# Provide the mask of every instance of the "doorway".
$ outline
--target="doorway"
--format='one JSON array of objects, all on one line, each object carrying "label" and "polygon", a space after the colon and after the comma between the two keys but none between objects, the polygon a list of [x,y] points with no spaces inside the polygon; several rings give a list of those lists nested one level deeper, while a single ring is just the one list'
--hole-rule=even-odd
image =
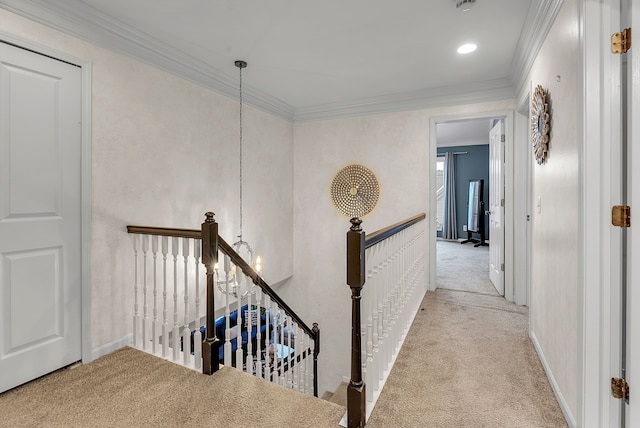
[{"label": "doorway", "polygon": [[[2,178],[0,188],[0,365],[3,375],[0,379],[0,391],[4,391],[82,359],[90,360],[90,344],[86,311],[88,274],[84,261],[88,259],[89,168],[87,105],[82,101],[88,86],[88,70],[65,59],[57,59],[45,49],[39,53],[29,44],[0,35],[0,65],[4,78],[0,87],[2,116],[0,145]],[[26,44],[30,49],[18,47]]]},{"label": "doorway", "polygon": [[490,161],[489,138],[493,120],[488,118],[466,120],[438,123],[436,127],[437,145],[437,154],[436,171],[438,179],[437,186],[437,229],[437,287],[442,288],[498,295],[489,278],[488,217],[485,213],[489,210],[489,167]]},{"label": "doorway", "polygon": [[[513,258],[514,249],[513,230],[513,194],[514,190],[513,179],[513,127],[513,111],[499,111],[483,113],[473,116],[456,116],[431,119],[430,145],[432,162],[431,177],[433,183],[430,200],[430,212],[437,213],[436,164],[439,142],[437,132],[438,125],[453,123],[463,124],[469,121],[484,120],[493,127],[495,120],[501,120],[504,125],[504,139],[501,153],[503,161],[503,171],[500,176],[504,177],[503,195],[500,199],[500,204],[503,211],[502,222],[504,241],[498,240],[502,256],[500,264],[500,269],[503,276],[504,296],[508,301],[514,301]],[[435,290],[437,282],[437,248],[436,215],[433,215],[431,221],[430,264],[433,268],[430,273],[430,289]],[[485,144],[488,144],[490,126],[485,129]],[[492,245],[496,245],[495,238]],[[491,244],[491,235],[488,240]]]}]

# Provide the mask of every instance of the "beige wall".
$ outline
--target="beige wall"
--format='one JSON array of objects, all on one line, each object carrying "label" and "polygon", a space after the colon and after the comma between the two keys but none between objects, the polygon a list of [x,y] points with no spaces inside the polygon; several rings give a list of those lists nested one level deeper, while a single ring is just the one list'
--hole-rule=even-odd
[{"label": "beige wall", "polygon": [[[430,122],[432,118],[459,116],[473,116],[489,112],[514,109],[513,100],[496,102],[296,124],[294,130],[294,278],[280,289],[286,299],[293,302],[294,307],[300,308],[304,319],[319,322],[322,339],[320,362],[320,393],[334,390],[344,377],[350,377],[350,336],[351,308],[350,291],[346,283],[345,256],[346,252],[345,235],[350,226],[349,219],[333,208],[329,191],[331,181],[338,170],[351,163],[361,163],[372,169],[377,176],[381,187],[379,203],[375,210],[364,218],[362,226],[366,232],[372,232],[418,213],[429,211],[431,158],[429,152]],[[368,291],[365,283],[363,294]]]},{"label": "beige wall", "polygon": [[[0,9],[0,31],[79,58],[92,64],[92,221],[91,262],[92,322],[92,347],[96,349],[131,334],[133,302],[133,258],[131,241],[126,232],[126,224],[199,228],[206,211],[213,210],[220,225],[220,233],[231,244],[239,231],[238,102],[175,76],[24,19]],[[292,275],[292,153],[293,129],[291,123],[247,107],[244,122],[244,236],[258,254],[279,254],[278,261],[265,257],[266,280],[279,281]]]},{"label": "beige wall", "polygon": [[[579,40],[578,35],[578,12],[575,0],[566,0],[533,66],[528,79],[531,83],[531,92],[538,84],[549,90],[551,129],[548,162],[542,166],[534,163],[533,174],[532,272],[530,296],[530,327],[532,338],[538,342],[543,358],[551,372],[567,408],[575,418],[578,408],[577,372],[578,362],[577,326],[578,280],[579,257],[578,250],[579,198],[580,191],[579,174],[578,110],[579,88],[577,77]],[[539,197],[541,204],[540,213],[535,209]]]},{"label": "beige wall", "polygon": [[[145,224],[197,228],[205,211],[214,210],[224,238],[231,242],[238,232],[237,102],[169,74],[0,10],[0,30],[88,61],[93,65],[92,100],[92,296],[92,332],[94,349],[131,334],[133,272],[129,237],[125,232],[126,224]],[[498,102],[296,124],[295,125],[247,107],[245,121],[244,236],[265,259],[266,279],[273,282],[295,275],[279,289],[304,320],[319,322],[322,333],[320,393],[333,389],[349,373],[350,295],[345,282],[345,235],[350,223],[336,211],[329,200],[329,182],[340,168],[355,161],[371,167],[382,184],[379,207],[364,219],[363,228],[370,232],[419,212],[428,212],[430,185],[429,123],[431,118],[477,114],[514,108],[513,100]],[[576,369],[578,176],[576,91],[577,15],[575,0],[567,0],[533,67],[529,81],[549,88],[552,104],[552,134],[549,164],[534,167],[534,196],[542,197],[542,212],[533,217],[533,273],[531,293],[531,328],[570,411],[577,411]]]}]

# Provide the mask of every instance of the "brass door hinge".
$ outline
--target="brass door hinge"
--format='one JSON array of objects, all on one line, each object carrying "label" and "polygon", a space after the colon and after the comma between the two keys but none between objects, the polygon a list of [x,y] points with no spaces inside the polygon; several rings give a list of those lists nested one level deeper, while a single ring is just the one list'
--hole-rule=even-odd
[{"label": "brass door hinge", "polygon": [[613,226],[619,227],[623,227],[627,228],[630,227],[630,219],[631,215],[629,206],[612,206],[612,222]]},{"label": "brass door hinge", "polygon": [[625,53],[630,49],[631,45],[631,28],[628,28],[620,32],[614,33],[611,37],[611,47],[612,53],[616,54],[620,54]]},{"label": "brass door hinge", "polygon": [[615,378],[611,378],[611,388],[612,394],[614,398],[628,400],[629,398],[629,385],[625,379]]}]

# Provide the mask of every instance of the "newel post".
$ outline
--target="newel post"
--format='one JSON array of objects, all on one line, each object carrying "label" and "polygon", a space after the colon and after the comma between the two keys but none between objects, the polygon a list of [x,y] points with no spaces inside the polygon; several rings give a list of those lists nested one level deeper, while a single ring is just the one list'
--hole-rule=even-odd
[{"label": "newel post", "polygon": [[347,284],[351,287],[352,297],[352,331],[351,360],[351,378],[347,390],[347,412],[348,428],[364,427],[366,423],[366,401],[365,384],[362,377],[361,326],[361,310],[360,306],[361,298],[361,290],[365,282],[365,234],[361,227],[362,220],[356,217],[350,220],[352,225],[347,234]]},{"label": "newel post", "polygon": [[206,335],[202,345],[203,367],[203,373],[210,375],[219,370],[219,352],[220,340],[216,337],[215,324],[215,311],[214,278],[215,266],[218,260],[218,225],[215,220],[213,211],[205,214],[205,221],[201,224],[202,252],[202,261],[206,268],[207,287],[206,296]]}]

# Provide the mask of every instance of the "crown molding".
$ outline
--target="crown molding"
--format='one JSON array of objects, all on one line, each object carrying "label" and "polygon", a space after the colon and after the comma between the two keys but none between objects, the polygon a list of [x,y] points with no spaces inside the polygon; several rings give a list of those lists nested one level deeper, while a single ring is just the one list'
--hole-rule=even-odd
[{"label": "crown molding", "polygon": [[[191,56],[180,50],[169,47],[149,36],[108,16],[80,1],[70,0],[0,0],[0,7],[34,21],[74,36],[85,41],[133,58],[206,87],[234,99],[239,99],[237,78],[226,74]],[[243,101],[257,108],[289,121],[293,120],[293,107],[249,85],[243,85]]]},{"label": "crown molding", "polygon": [[456,105],[460,105],[509,99],[513,99],[515,95],[514,89],[509,79],[504,78],[475,83],[448,86],[385,96],[361,99],[346,103],[334,103],[300,109],[296,109],[294,116],[294,122],[304,122],[374,114],[380,114]]},{"label": "crown molding", "polygon": [[[532,2],[526,23],[518,43],[516,54],[510,68],[510,79],[506,78],[470,84],[450,86],[362,99],[341,103],[333,103],[296,109],[279,99],[269,95],[250,85],[243,85],[243,99],[247,104],[288,121],[299,122],[395,112],[444,106],[513,99],[522,87],[535,58],[564,0],[542,0]],[[75,0],[0,0],[0,7],[34,21],[74,36],[85,41],[133,58],[206,87],[233,99],[238,99],[237,78],[227,74],[181,51],[167,46],[153,38],[104,14],[83,2]]]},{"label": "crown molding", "polygon": [[527,77],[540,50],[565,0],[541,0],[539,1],[532,1],[530,7],[525,24],[521,33],[510,69],[509,76],[518,95],[527,81]]}]

